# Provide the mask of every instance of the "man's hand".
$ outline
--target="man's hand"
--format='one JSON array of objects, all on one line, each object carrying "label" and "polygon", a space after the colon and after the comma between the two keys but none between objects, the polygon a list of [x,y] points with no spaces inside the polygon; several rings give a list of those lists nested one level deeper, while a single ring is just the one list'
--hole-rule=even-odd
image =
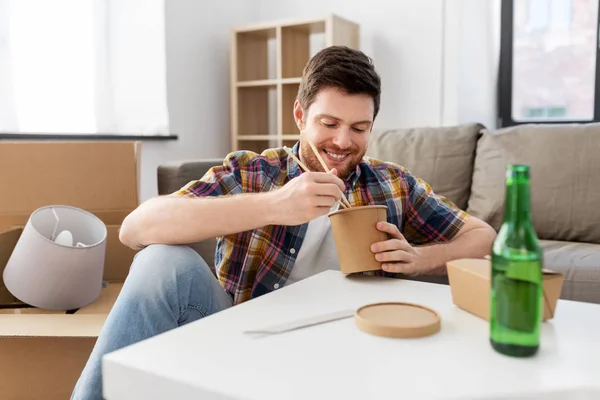
[{"label": "man's hand", "polygon": [[273,194],[276,198],[277,209],[275,211],[275,223],[283,225],[300,225],[318,217],[327,214],[335,203],[341,198],[341,193],[345,188],[344,182],[334,174],[338,172],[334,169],[332,173],[316,172],[304,172],[298,177],[291,180],[280,189],[276,190]]},{"label": "man's hand", "polygon": [[396,226],[383,221],[377,224],[377,229],[388,234],[391,238],[385,241],[374,243],[371,247],[376,259],[382,263],[382,269],[387,272],[396,273],[401,273],[412,276],[421,275],[447,275],[446,263],[451,260],[463,258],[482,258],[489,253],[495,236],[495,231],[483,221],[471,216],[461,228],[452,240],[442,243],[432,243],[417,247],[411,246],[400,232]]},{"label": "man's hand", "polygon": [[419,249],[410,245],[399,230],[397,226],[386,222],[377,222],[377,229],[388,234],[390,239],[372,244],[371,248],[377,261],[382,262],[382,269],[387,272],[396,273],[403,273],[407,275],[417,275],[426,272],[427,266],[424,258]]}]

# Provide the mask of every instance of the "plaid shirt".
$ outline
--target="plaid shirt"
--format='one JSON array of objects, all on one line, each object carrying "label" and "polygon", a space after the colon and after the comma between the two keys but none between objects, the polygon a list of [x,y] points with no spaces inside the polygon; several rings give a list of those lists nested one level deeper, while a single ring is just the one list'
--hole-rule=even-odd
[{"label": "plaid shirt", "polygon": [[[356,169],[345,182],[346,186],[345,194],[352,206],[373,205],[386,205],[388,210],[388,222],[397,225],[409,243],[415,245],[448,241],[456,234],[469,216],[445,198],[434,194],[430,186],[401,166],[364,157]],[[218,237],[215,260],[217,275],[223,287],[233,297],[234,305],[267,293],[284,285],[293,267],[307,230],[308,223],[297,226],[271,225],[249,231]],[[191,182],[173,195],[191,197],[217,196],[253,192],[265,192],[279,188],[303,172],[295,161],[281,148],[264,150],[261,155],[253,152],[240,151],[229,154],[221,166],[211,168],[201,179]],[[396,276],[383,271],[367,273],[383,276]],[[298,155],[299,142],[292,148],[293,154]]]}]

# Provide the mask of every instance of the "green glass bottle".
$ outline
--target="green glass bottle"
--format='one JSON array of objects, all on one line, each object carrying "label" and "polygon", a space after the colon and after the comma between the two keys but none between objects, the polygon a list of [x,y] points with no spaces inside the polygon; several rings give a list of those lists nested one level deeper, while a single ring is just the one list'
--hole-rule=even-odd
[{"label": "green glass bottle", "polygon": [[491,297],[490,302],[490,339],[492,347],[502,354],[518,357],[526,357],[536,355],[540,345],[540,333],[543,314],[543,287],[542,279],[543,253],[536,233],[533,226],[531,212],[529,167],[525,165],[509,165],[506,174],[506,186],[503,222],[493,246],[492,253]]}]

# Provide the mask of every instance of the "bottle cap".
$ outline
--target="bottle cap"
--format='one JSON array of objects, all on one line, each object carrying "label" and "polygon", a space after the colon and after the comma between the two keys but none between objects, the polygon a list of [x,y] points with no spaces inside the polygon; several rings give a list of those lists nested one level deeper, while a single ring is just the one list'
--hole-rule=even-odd
[{"label": "bottle cap", "polygon": [[438,332],[441,328],[441,322],[439,314],[435,311],[425,306],[410,303],[398,302],[387,302],[383,303],[377,303],[364,306],[358,309],[355,314],[355,322],[359,329],[365,332],[378,336],[397,338],[411,338],[427,336]]}]

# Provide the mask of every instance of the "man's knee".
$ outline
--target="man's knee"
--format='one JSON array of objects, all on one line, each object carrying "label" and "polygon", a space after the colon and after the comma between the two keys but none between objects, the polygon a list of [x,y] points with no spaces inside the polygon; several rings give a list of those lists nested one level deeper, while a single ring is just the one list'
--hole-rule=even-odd
[{"label": "man's knee", "polygon": [[214,276],[206,263],[199,254],[188,246],[155,244],[147,247],[137,253],[131,266],[125,285],[126,289],[135,291],[137,295],[145,293],[151,296],[158,292],[177,290],[177,285],[183,281],[193,280],[198,281],[214,279]]}]

